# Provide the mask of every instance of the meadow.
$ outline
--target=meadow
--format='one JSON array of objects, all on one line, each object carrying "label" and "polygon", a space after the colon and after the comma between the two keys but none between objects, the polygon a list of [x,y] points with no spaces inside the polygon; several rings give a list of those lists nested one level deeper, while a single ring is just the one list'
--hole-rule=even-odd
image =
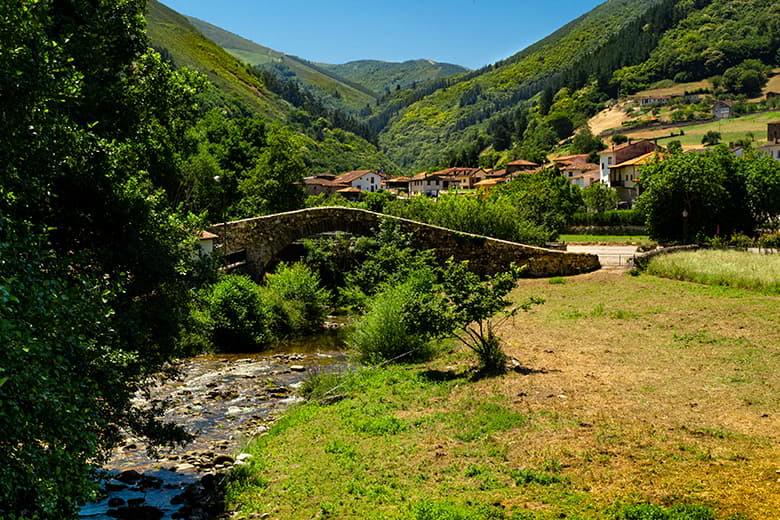
[{"label": "meadow", "polygon": [[665,145],[674,140],[680,141],[685,148],[702,148],[702,136],[711,131],[720,132],[723,144],[748,138],[751,133],[759,143],[766,141],[766,135],[767,123],[780,120],[780,111],[771,111],[747,115],[740,117],[687,126],[680,128],[669,128],[642,130],[626,133],[634,139],[645,138],[654,138],[683,130],[686,135],[669,138],[659,139],[658,144]]},{"label": "meadow", "polygon": [[550,280],[523,280],[511,297],[518,302],[533,294],[547,302],[500,329],[509,353],[522,365],[503,377],[474,380],[468,370],[474,360],[453,345],[445,345],[441,354],[429,363],[365,369],[343,378],[319,377],[306,386],[311,400],[293,409],[268,432],[245,447],[254,457],[229,486],[228,503],[239,510],[237,517],[373,519],[658,519],[663,520],[768,519],[780,509],[780,496],[777,492],[780,454],[780,379],[780,298],[742,290],[604,271],[578,277]]},{"label": "meadow", "polygon": [[771,294],[780,294],[780,255],[763,255],[737,251],[701,250],[657,257],[650,262],[647,271],[651,274],[677,280],[682,280],[711,285],[715,285],[755,290]]}]

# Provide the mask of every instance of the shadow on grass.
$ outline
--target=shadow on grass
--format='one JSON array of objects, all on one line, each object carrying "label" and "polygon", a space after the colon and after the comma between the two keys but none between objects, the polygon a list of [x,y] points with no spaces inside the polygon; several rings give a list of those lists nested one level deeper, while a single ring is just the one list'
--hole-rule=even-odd
[{"label": "shadow on grass", "polygon": [[420,375],[424,380],[431,382],[448,382],[461,379],[467,379],[471,377],[471,373],[469,371],[459,372],[448,370],[443,370],[429,369],[421,372]]}]

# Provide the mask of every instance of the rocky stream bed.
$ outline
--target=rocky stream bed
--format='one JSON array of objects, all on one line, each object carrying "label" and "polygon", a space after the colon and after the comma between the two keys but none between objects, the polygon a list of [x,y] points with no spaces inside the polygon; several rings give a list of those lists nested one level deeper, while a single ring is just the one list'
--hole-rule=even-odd
[{"label": "rocky stream bed", "polygon": [[299,400],[294,390],[314,371],[342,371],[347,365],[339,334],[332,332],[315,337],[289,342],[272,351],[249,355],[212,355],[195,357],[179,362],[179,378],[161,382],[150,389],[149,404],[163,402],[166,406],[166,419],[182,426],[195,437],[191,442],[180,448],[160,451],[154,459],[147,454],[147,447],[140,439],[128,438],[115,451],[105,468],[106,476],[101,482],[102,500],[82,506],[79,518],[97,520],[117,518],[138,520],[181,519],[217,519],[223,512],[220,489],[225,473],[235,465],[245,463],[251,455],[239,452],[245,441],[266,431],[275,418],[291,404]]}]

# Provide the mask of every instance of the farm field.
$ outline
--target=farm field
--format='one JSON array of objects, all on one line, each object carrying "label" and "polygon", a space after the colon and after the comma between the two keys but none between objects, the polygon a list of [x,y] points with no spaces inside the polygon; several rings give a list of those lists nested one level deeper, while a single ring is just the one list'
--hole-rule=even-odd
[{"label": "farm field", "polygon": [[756,290],[772,294],[780,294],[780,255],[765,255],[734,251],[702,250],[658,257],[652,260],[648,267],[648,272],[657,276],[706,284]]},{"label": "farm field", "polygon": [[337,383],[320,377],[321,399],[294,408],[267,433],[245,448],[255,456],[229,488],[228,503],[241,509],[237,517],[373,519],[549,519],[554,518],[769,519],[780,509],[777,472],[780,468],[780,382],[780,297],[658,278],[605,271],[573,278],[523,281],[512,295],[517,302],[536,295],[547,302],[501,327],[508,351],[523,367],[502,377],[474,381],[468,374],[473,358],[450,344],[429,364],[367,369]]},{"label": "farm field", "polygon": [[766,142],[766,126],[768,122],[780,120],[780,110],[762,113],[752,114],[741,117],[676,128],[659,128],[647,129],[625,133],[630,137],[636,139],[648,139],[666,135],[673,131],[678,132],[682,129],[686,135],[670,138],[660,139],[659,144],[664,145],[673,140],[679,140],[685,148],[702,148],[701,138],[709,131],[716,131],[722,134],[722,142],[727,143],[742,139],[747,138],[749,133],[753,134],[757,142]]}]

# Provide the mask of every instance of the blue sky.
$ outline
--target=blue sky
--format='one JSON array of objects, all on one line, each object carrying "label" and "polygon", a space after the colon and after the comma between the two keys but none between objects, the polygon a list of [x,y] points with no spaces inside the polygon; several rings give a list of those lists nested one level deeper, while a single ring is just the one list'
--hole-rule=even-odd
[{"label": "blue sky", "polygon": [[318,62],[339,63],[359,59],[377,59],[393,61],[421,58],[460,64],[470,68],[476,68],[509,56],[550,33],[599,4],[601,0],[381,0],[161,0],[167,5],[182,13],[200,18],[276,50]]}]

